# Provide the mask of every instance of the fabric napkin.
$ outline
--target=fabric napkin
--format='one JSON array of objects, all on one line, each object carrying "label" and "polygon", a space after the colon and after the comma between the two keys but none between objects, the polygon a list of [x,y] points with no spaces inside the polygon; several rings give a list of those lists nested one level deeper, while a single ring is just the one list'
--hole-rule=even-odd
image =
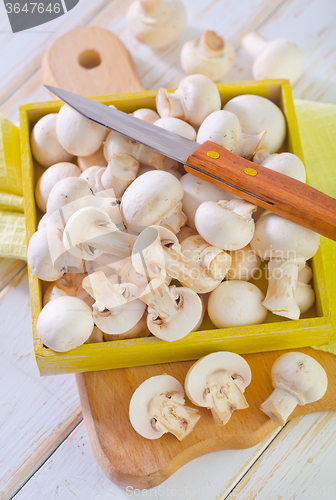
[{"label": "fabric napkin", "polygon": [[8,257],[26,260],[26,241],[22,184],[20,156],[20,141],[18,128],[14,125],[2,115],[0,115],[0,257]]},{"label": "fabric napkin", "polygon": [[[310,185],[327,194],[332,197],[336,198],[336,105],[298,100],[295,100],[295,107],[308,177]],[[326,274],[326,288],[330,303],[331,313],[336,324],[336,294],[335,290],[336,272],[335,260],[331,259],[323,263],[328,272]],[[315,348],[336,354],[336,327],[328,344]],[[325,242],[331,251],[330,254],[336,257],[336,242],[325,238]]]}]

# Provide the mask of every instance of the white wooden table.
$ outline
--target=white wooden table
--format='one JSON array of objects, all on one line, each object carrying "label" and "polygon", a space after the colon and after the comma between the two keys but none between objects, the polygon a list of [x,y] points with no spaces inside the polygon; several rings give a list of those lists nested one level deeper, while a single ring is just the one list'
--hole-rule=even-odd
[{"label": "white wooden table", "polygon": [[[255,499],[336,498],[336,415],[332,413],[310,415],[287,424],[254,448],[213,453],[195,460],[182,468],[163,484],[152,490],[141,491],[121,490],[106,478],[93,458],[85,427],[82,421],[74,375],[41,378],[36,367],[32,345],[27,277],[24,263],[0,259],[0,498],[22,500],[122,499],[130,497],[179,498],[186,500]],[[296,42],[304,50],[306,61],[304,74],[294,87],[294,97],[336,103],[336,0],[184,0],[188,13],[188,25],[184,39],[211,28],[221,34],[235,46],[237,55],[235,66],[225,81],[252,79],[251,60],[240,46],[241,36],[250,31],[257,30],[268,39],[287,37]],[[0,111],[15,122],[18,118],[18,104],[50,99],[41,84],[40,62],[43,52],[58,36],[74,27],[86,25],[103,26],[118,35],[132,54],[145,88],[175,87],[183,77],[179,64],[179,42],[167,49],[155,52],[133,40],[126,29],[124,15],[130,0],[80,0],[79,4],[68,14],[43,26],[18,34],[11,34],[3,3],[0,3]]]}]

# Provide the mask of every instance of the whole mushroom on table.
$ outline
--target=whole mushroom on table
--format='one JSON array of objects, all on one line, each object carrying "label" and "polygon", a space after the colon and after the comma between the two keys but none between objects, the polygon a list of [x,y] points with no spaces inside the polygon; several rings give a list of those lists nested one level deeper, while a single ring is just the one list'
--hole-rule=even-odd
[{"label": "whole mushroom on table", "polygon": [[[309,283],[311,276],[305,263],[318,251],[320,236],[265,210],[255,223],[256,206],[190,174],[186,174],[182,165],[152,150],[88,120],[65,104],[58,114],[47,115],[37,122],[32,132],[32,150],[36,161],[43,161],[46,168],[36,187],[36,202],[45,215],[29,244],[28,263],[33,273],[44,282],[55,282],[47,290],[37,332],[44,344],[51,349],[65,351],[85,342],[139,337],[151,334],[170,342],[185,337],[201,323],[209,292],[208,315],[218,328],[263,323],[268,310],[288,318],[297,318],[313,304],[314,293]],[[281,150],[286,134],[286,122],[280,108],[267,98],[251,95],[241,95],[230,100],[223,107],[217,87],[206,75],[191,75],[183,79],[174,94],[160,88],[156,99],[157,110],[142,108],[133,112],[136,117],[193,140],[200,142],[210,139],[238,154],[262,163],[268,167],[305,182],[304,166],[298,158]],[[61,304],[71,297],[86,312],[80,317],[89,319],[84,333],[68,343],[62,338],[62,344],[45,334],[53,317],[46,314],[53,302]],[[262,259],[268,261],[270,276],[266,298],[256,284],[248,283],[259,267]],[[77,155],[78,168],[74,163],[73,155]],[[150,2],[141,2],[146,9]]]}]

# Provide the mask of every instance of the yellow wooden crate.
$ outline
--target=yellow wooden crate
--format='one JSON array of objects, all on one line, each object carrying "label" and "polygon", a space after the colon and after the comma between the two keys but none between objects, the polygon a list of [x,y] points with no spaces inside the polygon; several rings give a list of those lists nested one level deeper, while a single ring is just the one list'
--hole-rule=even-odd
[{"label": "yellow wooden crate", "polygon": [[[57,353],[43,346],[36,332],[37,319],[42,307],[42,291],[41,282],[29,270],[29,280],[34,347],[38,367],[42,375],[62,373],[92,371],[196,359],[217,350],[228,350],[242,354],[323,344],[327,342],[331,334],[332,326],[325,286],[323,259],[326,255],[326,247],[322,238],[321,247],[312,260],[316,301],[314,308],[297,321],[287,320],[269,313],[266,324],[220,329],[202,325],[206,330],[191,333],[181,340],[169,343],[154,337],[124,340],[84,345],[65,353]],[[270,99],[280,106],[287,120],[287,136],[285,150],[295,154],[304,161],[290,85],[286,80],[269,80],[267,81],[251,81],[217,85],[224,104],[233,97],[243,94],[256,94]],[[49,113],[58,112],[63,103],[58,101],[24,105],[20,107],[22,170],[23,175],[27,238],[27,242],[36,230],[36,207],[34,197],[34,167],[30,145],[30,131],[38,119]],[[138,108],[145,107],[155,108],[156,90],[135,93],[121,94],[95,98],[100,102],[109,105],[113,104],[122,111],[131,112]]]}]

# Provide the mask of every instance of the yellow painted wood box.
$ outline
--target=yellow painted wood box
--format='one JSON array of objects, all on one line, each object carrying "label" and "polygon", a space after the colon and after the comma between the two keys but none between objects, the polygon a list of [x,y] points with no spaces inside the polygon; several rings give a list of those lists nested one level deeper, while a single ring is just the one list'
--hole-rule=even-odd
[{"label": "yellow painted wood box", "polygon": [[[42,283],[29,271],[29,279],[34,347],[37,362],[41,375],[62,373],[92,371],[196,359],[217,350],[229,350],[242,354],[323,344],[327,342],[331,334],[332,326],[325,286],[325,271],[323,265],[326,250],[323,237],[321,247],[312,260],[314,276],[313,286],[316,294],[316,302],[313,308],[297,321],[290,320],[269,314],[265,323],[260,325],[222,329],[216,329],[208,323],[202,325],[203,330],[191,333],[181,340],[169,343],[153,337],[123,340],[84,345],[65,353],[57,353],[43,346],[36,333],[36,325],[42,302]],[[280,106],[286,117],[288,133],[284,150],[292,152],[304,160],[301,145],[290,85],[286,80],[252,81],[218,85],[223,104],[233,97],[243,94],[256,94],[270,99]],[[62,101],[39,103],[20,106],[21,132],[21,148],[27,234],[28,241],[36,229],[37,217],[34,195],[34,165],[30,145],[30,131],[38,119],[47,114],[59,111]],[[125,112],[132,112],[138,108],[145,107],[155,108],[156,90],[136,93],[112,95],[95,99],[107,105],[114,104],[117,108]],[[265,288],[266,283],[258,282],[258,287]]]}]

